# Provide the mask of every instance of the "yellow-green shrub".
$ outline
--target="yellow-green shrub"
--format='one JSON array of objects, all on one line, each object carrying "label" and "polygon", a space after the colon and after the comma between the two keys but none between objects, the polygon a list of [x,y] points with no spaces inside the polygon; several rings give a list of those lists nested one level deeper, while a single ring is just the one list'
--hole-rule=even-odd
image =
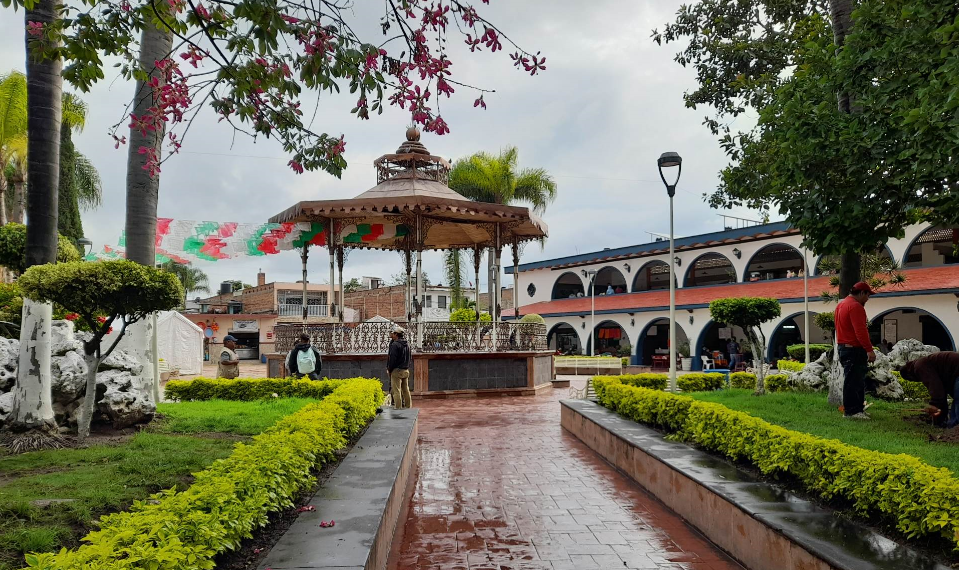
[{"label": "yellow-green shrub", "polygon": [[783,371],[800,372],[804,368],[805,364],[802,362],[791,360],[777,360],[777,370]]},{"label": "yellow-green shrub", "polygon": [[712,391],[724,388],[726,376],[722,373],[710,373],[690,373],[677,377],[677,385],[682,392]]},{"label": "yellow-green shrub", "polygon": [[895,455],[873,451],[783,428],[715,403],[700,402],[684,396],[604,381],[602,390],[597,389],[601,404],[633,420],[661,427],[677,434],[680,438],[733,459],[750,461],[767,475],[795,477],[809,490],[828,500],[838,498],[850,501],[859,513],[869,516],[878,516],[894,523],[899,530],[909,536],[939,535],[959,548],[959,481],[946,469],[931,466],[910,455]]},{"label": "yellow-green shrub", "polygon": [[925,401],[929,401],[930,395],[926,386],[920,382],[916,382],[903,379],[901,375],[898,371],[891,371],[903,388],[905,398],[910,400]]},{"label": "yellow-green shrub", "polygon": [[757,380],[755,374],[744,372],[735,372],[730,375],[730,384],[732,388],[751,389],[755,389]]},{"label": "yellow-green shrub", "polygon": [[167,383],[165,390],[165,399],[177,401],[198,401],[214,399],[248,401],[272,397],[274,393],[279,397],[296,397],[322,399],[333,392],[338,387],[349,380],[311,380],[307,378],[242,378],[230,379],[218,378],[214,379],[200,377],[192,380],[172,380]]},{"label": "yellow-green shrub", "polygon": [[622,383],[634,386],[662,390],[666,388],[668,381],[668,375],[656,373],[642,373],[640,374],[632,374],[612,376],[593,376],[593,382],[595,383],[597,378],[612,378]]},{"label": "yellow-green shrub", "polygon": [[792,390],[792,386],[788,382],[788,376],[784,374],[775,374],[771,375],[767,375],[764,380],[766,392],[783,392]]},{"label": "yellow-green shrub", "polygon": [[229,457],[215,462],[207,469],[196,474],[194,483],[181,493],[169,490],[155,494],[148,501],[137,501],[130,510],[101,517],[98,530],[89,533],[80,547],[55,553],[29,554],[26,558],[29,567],[45,570],[129,570],[140,569],[163,570],[208,570],[214,567],[213,557],[223,551],[237,548],[242,540],[250,537],[255,529],[266,525],[268,513],[293,506],[293,498],[314,481],[312,471],[316,465],[327,461],[374,416],[383,398],[381,381],[372,379],[342,381],[323,401],[308,405],[296,413],[286,417],[247,444],[239,443]]}]

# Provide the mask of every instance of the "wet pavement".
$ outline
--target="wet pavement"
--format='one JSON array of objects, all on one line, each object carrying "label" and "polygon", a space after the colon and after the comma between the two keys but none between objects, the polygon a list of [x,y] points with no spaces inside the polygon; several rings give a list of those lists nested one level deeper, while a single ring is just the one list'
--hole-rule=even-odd
[{"label": "wet pavement", "polygon": [[602,569],[741,570],[740,566],[638,486],[561,428],[559,399],[567,396],[567,389],[553,389],[551,394],[529,397],[451,399],[414,402],[419,409],[418,470],[406,521],[396,533],[389,568],[500,569]]}]

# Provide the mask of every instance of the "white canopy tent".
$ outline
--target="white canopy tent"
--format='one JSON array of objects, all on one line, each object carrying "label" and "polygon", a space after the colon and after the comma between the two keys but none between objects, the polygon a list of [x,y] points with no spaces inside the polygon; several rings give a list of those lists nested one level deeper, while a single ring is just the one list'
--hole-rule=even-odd
[{"label": "white canopy tent", "polygon": [[203,364],[203,346],[204,334],[201,328],[177,311],[161,312],[157,318],[157,342],[158,356],[166,362],[168,371],[178,370],[181,375],[201,374]]}]

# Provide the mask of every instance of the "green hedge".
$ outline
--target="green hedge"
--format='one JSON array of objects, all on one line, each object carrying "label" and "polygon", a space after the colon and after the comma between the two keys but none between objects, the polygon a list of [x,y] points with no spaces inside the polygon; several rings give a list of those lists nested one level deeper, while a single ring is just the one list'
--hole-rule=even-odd
[{"label": "green hedge", "polygon": [[699,402],[685,396],[632,387],[603,379],[595,384],[601,404],[632,420],[661,427],[683,439],[735,460],[749,461],[767,475],[795,477],[808,490],[827,500],[838,499],[849,501],[860,514],[879,517],[889,521],[909,537],[939,535],[959,548],[959,481],[946,469],[931,466],[910,455],[895,455],[873,451],[783,428],[715,403]]},{"label": "green hedge", "polygon": [[781,371],[801,372],[805,365],[803,362],[792,360],[777,360],[777,369]]},{"label": "green hedge", "polygon": [[[787,345],[787,352],[792,358],[801,362],[804,362],[805,358],[805,344]],[[829,344],[810,344],[810,357],[812,361],[816,361],[822,354],[833,349],[833,345]]]},{"label": "green hedge", "polygon": [[309,405],[282,420],[247,444],[238,443],[230,456],[215,462],[207,469],[195,474],[195,482],[183,492],[168,490],[155,494],[148,500],[135,502],[129,511],[103,516],[99,522],[99,530],[89,533],[78,548],[55,553],[27,554],[28,567],[46,570],[108,569],[113,570],[208,570],[214,567],[213,559],[218,553],[237,548],[243,539],[251,537],[254,530],[267,524],[269,513],[291,507],[296,496],[314,481],[313,470],[317,465],[329,461],[375,414],[384,397],[381,382],[372,378],[343,381],[323,401]]},{"label": "green hedge", "polygon": [[275,394],[279,397],[295,397],[323,399],[348,380],[311,380],[307,378],[257,378],[215,379],[199,377],[192,380],[172,380],[167,383],[164,394],[165,399],[176,401],[198,401],[214,399],[248,401],[269,398]]},{"label": "green hedge", "polygon": [[[765,389],[769,392],[774,392],[789,391],[793,388],[788,383],[788,376],[784,374],[767,374],[765,377]],[[744,372],[737,372],[730,375],[730,383],[733,388],[756,390],[756,374]]]},{"label": "green hedge", "polygon": [[[725,383],[725,374],[719,373],[690,373],[677,377],[677,386],[682,392],[705,391],[710,391],[723,388]],[[615,381],[632,386],[661,390],[665,390],[668,384],[668,374],[658,373],[642,373],[642,374],[607,376],[593,376],[594,386],[597,378]]]}]

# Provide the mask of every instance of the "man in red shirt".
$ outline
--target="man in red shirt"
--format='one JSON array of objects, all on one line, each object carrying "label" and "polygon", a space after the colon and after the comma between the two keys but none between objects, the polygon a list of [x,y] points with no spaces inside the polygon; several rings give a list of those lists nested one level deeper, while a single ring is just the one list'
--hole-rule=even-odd
[{"label": "man in red shirt", "polygon": [[834,315],[839,356],[844,372],[843,401],[845,417],[866,420],[870,417],[864,412],[865,379],[868,372],[868,363],[873,362],[876,357],[868,331],[868,323],[864,307],[873,291],[866,282],[858,282],[852,288],[848,296],[837,305]]}]

